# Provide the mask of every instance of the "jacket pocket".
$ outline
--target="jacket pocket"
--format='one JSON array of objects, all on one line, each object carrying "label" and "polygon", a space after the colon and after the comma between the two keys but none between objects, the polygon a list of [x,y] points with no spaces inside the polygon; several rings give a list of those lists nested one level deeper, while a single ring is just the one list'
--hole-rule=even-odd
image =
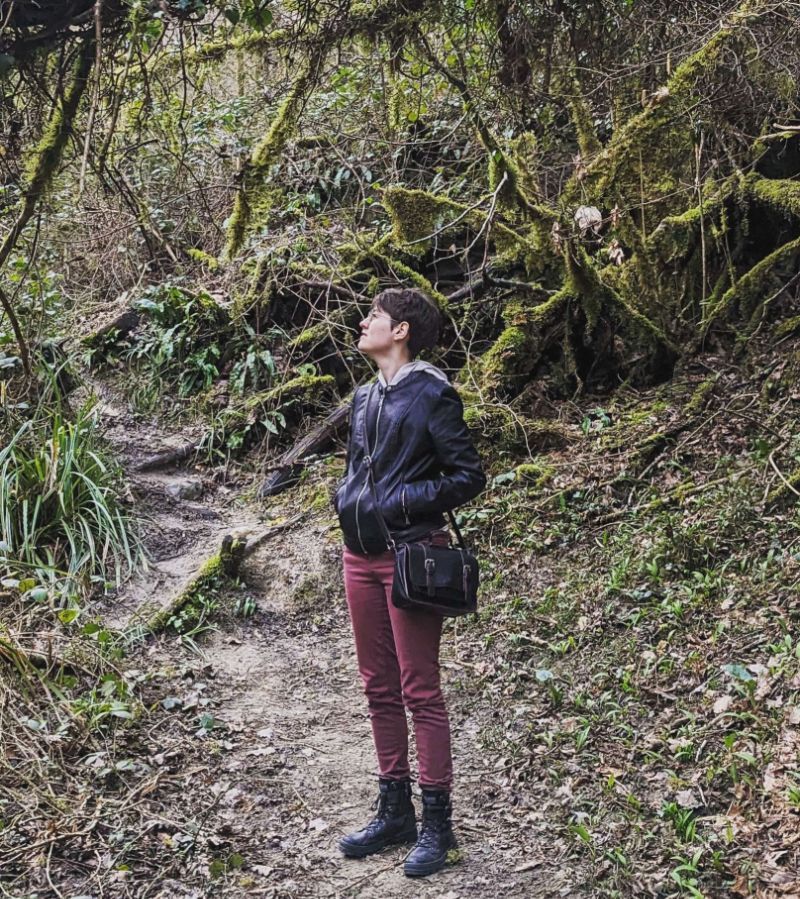
[{"label": "jacket pocket", "polygon": [[408,523],[405,510],[404,501],[404,483],[401,481],[399,485],[392,491],[382,497],[380,505],[380,512],[390,528],[400,528],[404,526]]},{"label": "jacket pocket", "polygon": [[408,507],[407,488],[404,479],[401,483],[401,490],[400,494],[401,498],[401,512],[403,517],[403,521],[406,526],[411,526],[411,521],[410,512]]}]

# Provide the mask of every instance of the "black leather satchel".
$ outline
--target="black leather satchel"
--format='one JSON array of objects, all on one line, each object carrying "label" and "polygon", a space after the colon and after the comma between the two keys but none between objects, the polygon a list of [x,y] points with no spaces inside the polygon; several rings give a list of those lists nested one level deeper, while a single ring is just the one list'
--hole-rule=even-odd
[{"label": "black leather satchel", "polygon": [[395,562],[392,593],[392,602],[397,608],[427,610],[448,617],[454,617],[476,612],[479,577],[479,566],[476,558],[465,545],[461,532],[451,511],[447,512],[457,537],[458,547],[437,546],[423,541],[400,543],[395,542],[381,513],[372,470],[372,459],[367,442],[364,461],[375,510],[388,545],[395,553]]},{"label": "black leather satchel", "polygon": [[474,613],[477,609],[477,592],[479,580],[479,566],[476,558],[466,547],[452,513],[448,513],[457,535],[458,547],[438,546],[420,541],[396,544],[392,602],[396,607],[404,609],[426,609],[450,617]]}]

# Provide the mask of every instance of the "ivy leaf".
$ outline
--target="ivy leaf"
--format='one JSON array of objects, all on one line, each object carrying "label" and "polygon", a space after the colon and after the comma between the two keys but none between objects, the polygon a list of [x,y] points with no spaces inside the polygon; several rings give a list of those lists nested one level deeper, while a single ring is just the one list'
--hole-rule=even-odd
[{"label": "ivy leaf", "polygon": [[78,617],[80,613],[80,609],[76,608],[69,608],[58,611],[58,619],[64,624],[69,624],[75,621]]}]

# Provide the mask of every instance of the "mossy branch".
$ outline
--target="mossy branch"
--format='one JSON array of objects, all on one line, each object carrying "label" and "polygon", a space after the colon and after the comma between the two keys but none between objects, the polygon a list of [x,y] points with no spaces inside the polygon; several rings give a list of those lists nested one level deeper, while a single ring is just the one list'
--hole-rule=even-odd
[{"label": "mossy branch", "polygon": [[726,50],[752,38],[751,27],[755,20],[767,13],[771,6],[768,0],[745,0],[732,15],[728,25],[720,29],[707,43],[681,63],[651,105],[625,123],[612,137],[609,143],[588,165],[588,176],[597,197],[611,197],[612,193],[623,195],[638,191],[642,180],[641,154],[647,154],[647,182],[660,178],[666,169],[675,178],[682,164],[691,165],[693,158],[693,136],[691,129],[675,125],[700,98],[697,94],[697,87],[701,80],[724,64]]},{"label": "mossy branch", "polygon": [[278,159],[296,127],[300,116],[310,94],[316,85],[319,73],[327,51],[327,45],[322,45],[308,57],[281,105],[267,133],[255,149],[243,172],[240,187],[228,226],[226,256],[230,259],[241,249],[250,226],[254,203],[254,195],[266,178],[270,168]]},{"label": "mossy branch", "polygon": [[587,161],[601,151],[602,146],[596,132],[592,119],[592,115],[577,76],[573,73],[572,82],[573,89],[569,99],[569,104],[581,154],[583,161]]},{"label": "mossy branch", "polygon": [[[702,333],[706,333],[713,322],[732,308],[738,308],[742,314],[752,314],[758,306],[768,300],[774,290],[770,286],[770,279],[776,281],[775,270],[781,266],[790,271],[796,271],[800,260],[800,236],[786,242],[757,263],[742,276],[733,286],[729,288],[715,304],[707,310],[702,326]],[[773,285],[779,289],[781,285],[777,283]]]},{"label": "mossy branch", "polygon": [[[479,229],[484,225],[486,216],[481,207],[485,198],[470,206],[446,197],[423,190],[406,188],[400,185],[390,185],[382,191],[381,198],[390,218],[393,228],[391,236],[400,244],[413,244],[434,238],[462,222],[472,228]],[[521,255],[528,253],[540,254],[541,247],[529,238],[496,219],[491,226],[494,233],[503,238],[505,243],[519,249]],[[442,221],[447,210],[455,215],[449,222]]]},{"label": "mossy branch", "polygon": [[650,338],[677,354],[680,350],[663,330],[645,315],[630,304],[624,296],[603,280],[582,247],[572,246],[567,252],[568,278],[576,294],[580,297],[589,325],[593,327],[603,306],[609,303],[617,307],[627,320]]},{"label": "mossy branch", "polygon": [[549,224],[559,220],[556,211],[543,206],[530,199],[521,186],[518,167],[510,155],[505,153],[481,112],[479,106],[465,78],[457,75],[449,68],[441,63],[425,37],[418,29],[416,38],[431,65],[457,90],[462,99],[463,109],[471,121],[478,137],[489,157],[489,188],[494,191],[505,174],[506,182],[503,193],[506,201],[513,201],[515,205],[535,219],[543,220]]},{"label": "mossy branch", "polygon": [[509,302],[502,316],[506,326],[489,349],[478,360],[478,380],[483,389],[495,394],[507,392],[520,383],[534,370],[540,359],[542,351],[547,342],[546,333],[559,318],[574,294],[571,286],[566,286],[555,293],[544,302],[534,306],[528,306],[518,302]]},{"label": "mossy branch", "polygon": [[74,65],[73,80],[66,92],[56,103],[46,129],[25,168],[25,184],[20,213],[0,248],[0,270],[13,250],[22,232],[35,211],[37,201],[45,191],[62,157],[78,106],[86,88],[95,57],[93,37],[86,37]]},{"label": "mossy branch", "polygon": [[144,622],[134,620],[127,630],[137,636],[141,636],[158,633],[166,628],[172,618],[205,591],[218,589],[226,581],[231,580],[237,576],[246,550],[246,541],[227,534],[223,539],[219,552],[209,558],[188,583],[165,607],[151,614]]},{"label": "mossy branch", "polygon": [[787,219],[800,219],[800,181],[784,179],[769,179],[761,177],[753,177],[747,181],[747,189],[753,202],[768,206],[771,210],[780,214]]},{"label": "mossy branch", "polygon": [[[0,271],[16,246],[20,237],[35,211],[37,202],[48,186],[60,162],[78,106],[87,86],[89,77],[95,57],[95,39],[91,36],[84,40],[75,63],[72,83],[64,95],[57,101],[47,126],[25,169],[25,185],[19,213],[0,248]],[[4,291],[0,291],[0,302],[14,332],[27,378],[31,376],[30,356],[24,334],[9,300]]]}]

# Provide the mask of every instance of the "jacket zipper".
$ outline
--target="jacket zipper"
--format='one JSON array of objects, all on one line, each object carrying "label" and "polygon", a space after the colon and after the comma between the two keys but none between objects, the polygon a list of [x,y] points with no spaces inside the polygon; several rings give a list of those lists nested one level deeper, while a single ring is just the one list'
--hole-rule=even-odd
[{"label": "jacket zipper", "polygon": [[357,498],[355,510],[355,516],[358,538],[364,555],[368,554],[364,544],[358,516],[359,510],[359,504],[362,496],[368,484],[368,479],[365,479],[364,484],[361,489]]},{"label": "jacket zipper", "polygon": [[[357,498],[355,510],[355,516],[358,538],[363,552],[366,556],[367,552],[363,540],[359,520],[359,507],[362,496],[368,485],[369,473],[361,489]],[[379,432],[379,424],[385,396],[385,390],[381,395],[376,420],[375,446],[373,450],[373,455],[377,448]],[[366,417],[367,407],[365,403],[365,434],[368,434],[368,424]],[[371,466],[371,459],[367,464]]]},{"label": "jacket zipper", "polygon": [[389,388],[387,387],[385,391],[381,395],[376,420],[375,443],[372,454],[373,457],[377,455],[379,436],[379,427],[382,410],[386,393]]},{"label": "jacket zipper", "polygon": [[406,494],[406,488],[404,485],[401,492],[401,502],[406,526],[411,526],[410,517],[407,505]]}]

